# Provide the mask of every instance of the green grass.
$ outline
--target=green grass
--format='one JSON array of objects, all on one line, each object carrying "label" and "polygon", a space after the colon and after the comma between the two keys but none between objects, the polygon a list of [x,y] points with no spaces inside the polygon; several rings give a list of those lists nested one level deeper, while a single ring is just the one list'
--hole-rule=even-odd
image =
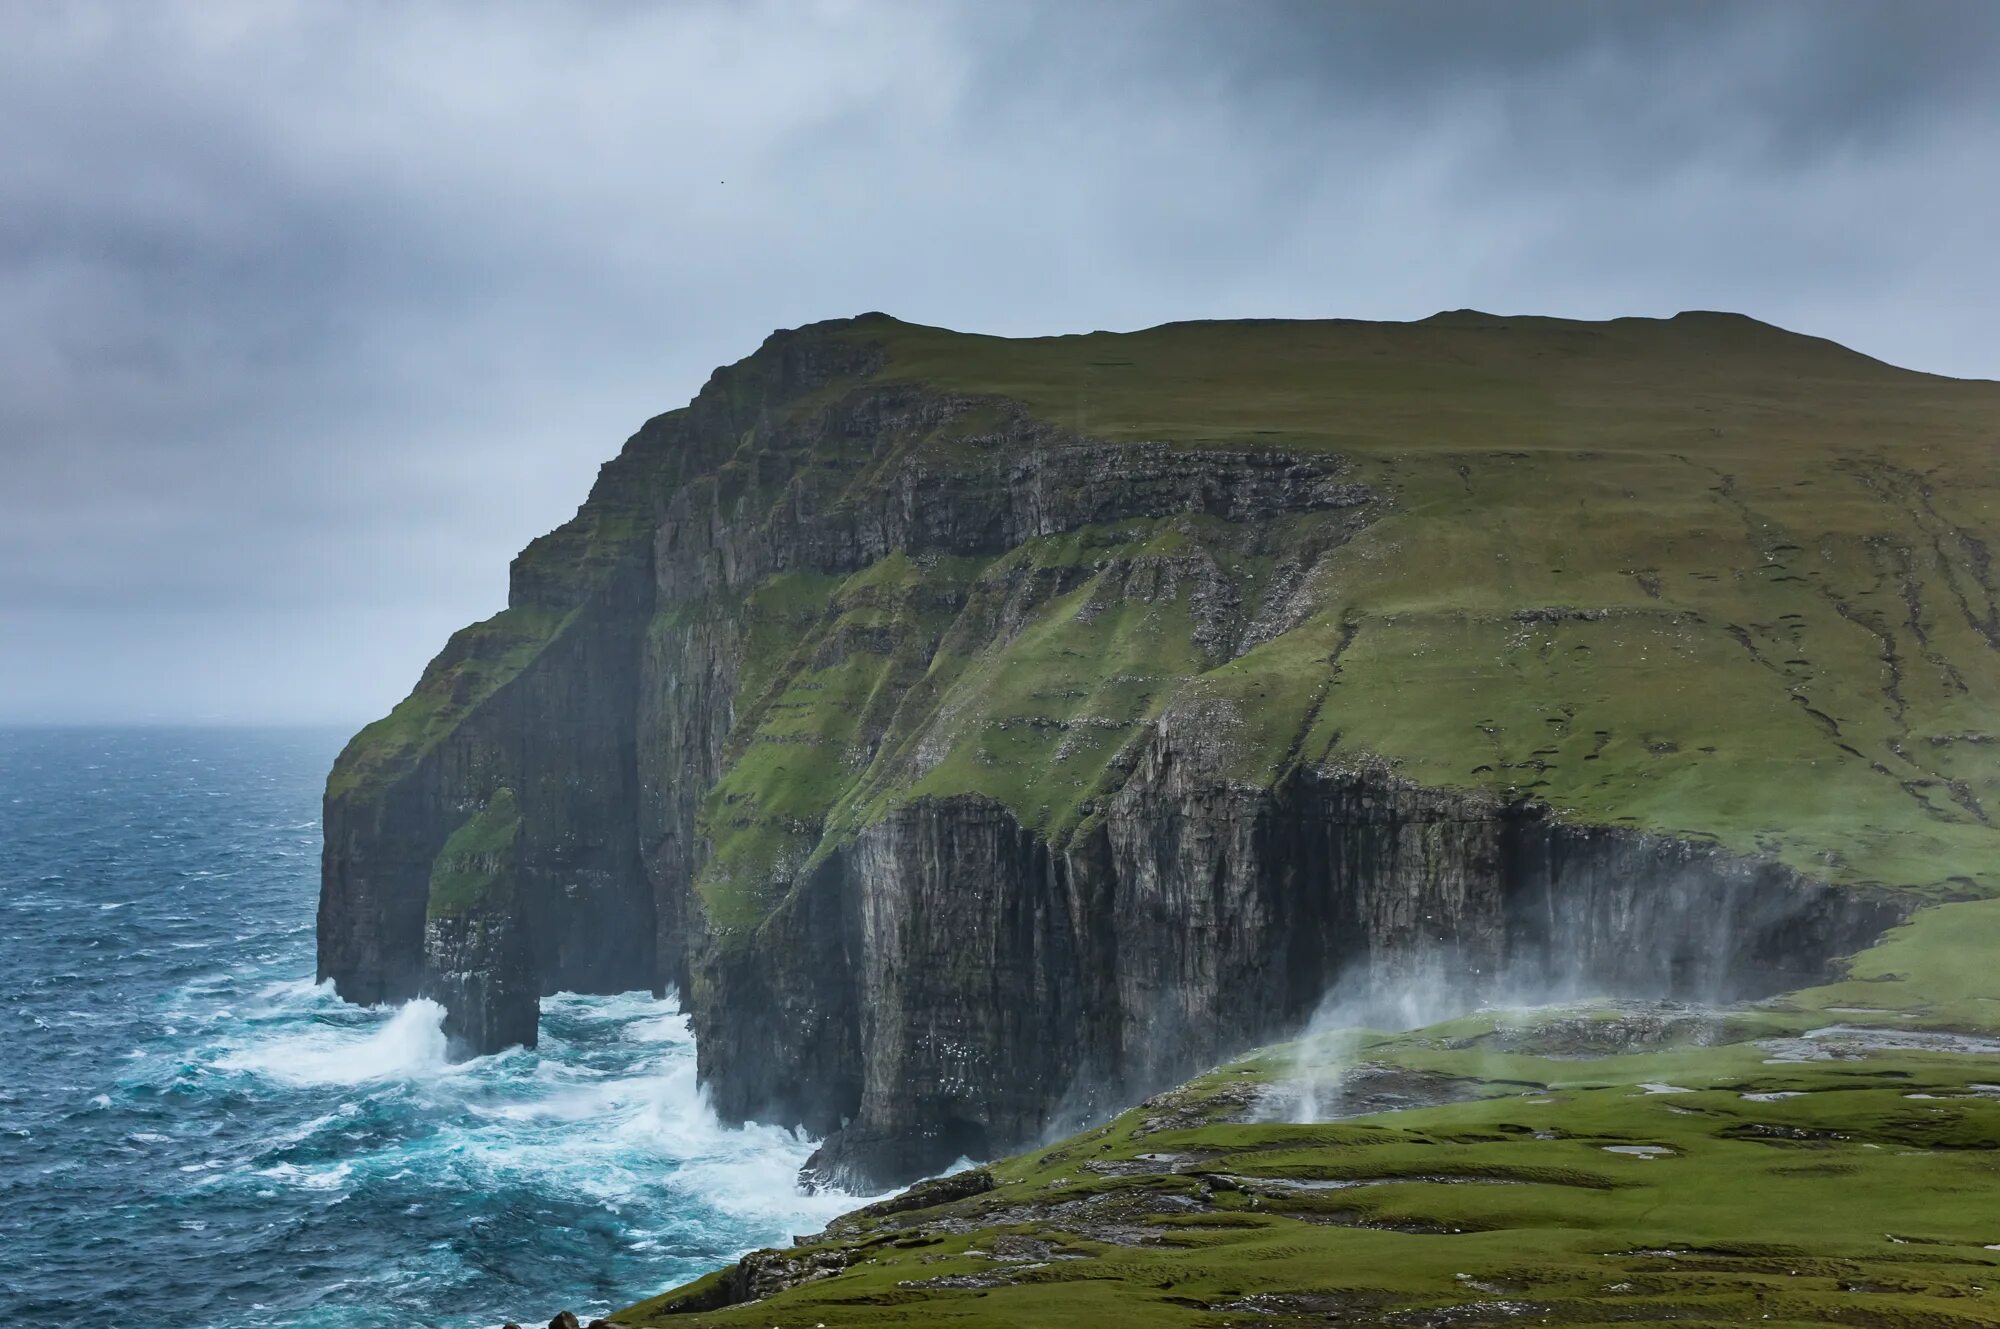
[{"label": "green grass", "polygon": [[[2000,899],[1942,905],[1923,910],[1853,960],[1843,981],[1793,994],[1790,1000],[1803,1010],[1826,1014],[1830,1008],[1840,1008],[1837,1020],[1864,1023],[1888,1022],[1887,1017],[1910,1017],[1924,1027],[2000,1031]],[[1881,1012],[1872,1019],[1861,1012]]]},{"label": "green grass", "polygon": [[502,787],[450,835],[438,854],[432,868],[427,907],[428,916],[436,918],[466,915],[493,903],[496,892],[510,891],[514,880],[508,860],[521,829],[521,813],[513,790]]},{"label": "green grass", "polygon": [[1692,313],[1669,319],[1629,318],[1600,323],[1467,312],[1408,324],[1278,320],[1171,324],[1135,333],[1004,339],[878,319],[844,333],[883,345],[889,361],[880,377],[1011,399],[1058,426],[1095,437],[1196,443],[1260,442],[1385,457],[1440,451],[1492,456],[1515,451],[1625,451],[1653,457],[1667,450],[1742,457],[1754,440],[1810,449],[1851,441],[1921,447],[1936,440],[1908,431],[1975,425],[1993,409],[1993,388],[1894,369],[1835,345],[1730,314]]},{"label": "green grass", "polygon": [[829,818],[840,799],[858,782],[903,696],[924,678],[931,650],[976,562],[940,558],[921,567],[898,553],[845,580],[800,573],[781,575],[755,590],[735,612],[749,643],[728,770],[704,800],[700,824],[715,851],[696,887],[719,935],[745,937],[825,841]]},{"label": "green grass", "polygon": [[[901,464],[984,466],[1020,411],[1092,439],[1340,452],[1379,497],[1358,536],[1313,559],[1295,557],[1347,518],[1315,513],[1236,525],[1193,516],[1121,523],[1044,538],[989,559],[889,557],[852,577],[788,570],[746,591],[660,606],[661,622],[721,614],[741,632],[736,724],[727,770],[703,804],[713,854],[700,889],[722,931],[745,936],[807,866],[910,798],[954,793],[993,797],[1051,839],[1074,833],[1119,778],[1112,763],[1148,722],[1179,707],[1228,737],[1221,766],[1230,779],[1267,784],[1297,763],[1385,763],[1416,783],[1543,799],[1560,815],[1717,841],[1840,882],[1889,884],[1940,899],[1999,894],[2000,741],[1987,728],[2000,707],[2000,593],[1982,534],[2000,487],[2000,387],[1900,371],[1821,341],[1723,313],[1591,323],[1459,313],[1410,324],[1271,322],[1175,324],[1138,333],[1019,339],[972,336],[872,317],[798,336],[861,339],[884,352],[873,380],[837,380],[777,406],[776,417],[804,428],[785,442],[764,423],[716,446],[718,487],[750,522],[796,478],[823,510],[857,503]],[[358,737],[331,777],[330,793],[387,788],[560,630],[549,610],[522,607],[457,638],[398,711]],[[638,436],[574,521],[523,556],[555,583],[581,585],[639,538],[658,497],[643,491],[693,480]],[[915,382],[955,395],[962,409],[913,431],[814,433],[809,420],[857,391]],[[1099,614],[1132,573],[1206,561],[1206,587],[1237,607],[1216,640],[1199,641],[1187,591]],[[738,419],[764,419],[744,393],[761,380],[755,358],[717,378]],[[1243,635],[1275,615],[1287,630]]]},{"label": "green grass", "polygon": [[[1980,531],[2000,486],[1997,389],[1900,371],[1827,344],[1726,314],[1588,324],[1462,314],[1405,325],[1318,323],[1185,324],[1134,333],[1006,341],[870,319],[834,335],[876,340],[888,353],[879,381],[918,381],[1110,440],[1341,450],[1380,498],[1358,536],[1300,567],[1284,561],[1345,518],[1313,513],[1237,525],[1193,516],[1118,523],[1031,541],[990,561],[890,559],[845,580],[791,571],[754,590],[739,606],[747,640],[740,735],[705,817],[716,850],[701,889],[725,931],[745,937],[809,864],[910,799],[958,794],[989,796],[1053,841],[1074,833],[1118,784],[1117,756],[1162,713],[1198,714],[1219,738],[1225,778],[1266,785],[1299,763],[1385,763],[1414,783],[1543,800],[1559,815],[1712,841],[1842,883],[1894,885],[1938,900],[2000,893],[2000,746],[1986,728],[2000,706],[1994,583]],[[827,455],[849,496],[913,453],[946,467],[1006,411],[983,404],[919,437],[882,437],[864,465]],[[1187,570],[1205,563],[1206,589],[1237,606],[1220,651],[1198,639]],[[1136,602],[1124,588],[1136,568],[1183,567],[1178,593]],[[1281,609],[1288,627],[1233,655],[1248,625]]]},{"label": "green grass", "polygon": [[[978,642],[979,650],[943,651],[932,661],[925,706],[903,708],[903,744],[887,750],[847,810],[847,825],[864,825],[901,801],[966,793],[984,794],[1008,806],[1025,825],[1055,839],[1082,819],[1081,804],[1104,787],[1109,759],[1181,680],[1201,670],[1202,658],[1193,643],[1185,593],[1148,600],[1130,596],[1108,571],[1088,578],[1069,593],[1052,597],[1019,633],[1005,640]],[[1025,545],[1018,558],[1039,570],[1076,566],[1089,533]],[[1111,547],[1125,558],[1161,557],[1158,538]],[[922,752],[923,743],[946,726],[962,740]]]},{"label": "green grass", "polygon": [[380,794],[415,768],[416,764],[502,686],[515,678],[569,623],[574,616],[541,609],[509,609],[458,632],[426,669],[416,688],[385,717],[363,728],[343,749],[328,778],[327,792],[329,799]]},{"label": "green grass", "polygon": [[[1906,1328],[2000,1324],[2000,1093],[1993,1059],[1939,1052],[1875,1051],[1858,1060],[1772,1062],[1779,1038],[1824,1018],[1806,1003],[1737,1009],[1721,1042],[1578,1060],[1495,1050],[1500,1031],[1527,1047],[1549,1013],[1484,1014],[1405,1034],[1344,1033],[1260,1051],[1074,1138],[992,1165],[996,1190],[893,1220],[848,1220],[806,1250],[838,1252],[849,1263],[836,1275],[743,1307],[702,1314],[665,1314],[675,1292],[617,1313],[619,1323],[697,1325],[1067,1325],[1080,1313],[1107,1324],[1321,1323],[1320,1314],[1453,1310],[1452,1324],[1527,1323],[1845,1323]],[[1991,954],[1993,901],[1936,908],[1857,961],[1857,976],[1899,966],[1906,990],[1944,1002],[1908,1008],[1921,1026],[1962,1018],[1963,992],[1991,1001],[2000,988],[1976,958]],[[1455,1076],[1467,1100],[1318,1125],[1246,1120],[1246,1092],[1365,1064]],[[1005,1243],[1025,1238],[1055,1258],[1008,1259]],[[936,1286],[950,1276],[983,1280],[980,1287]],[[1647,1159],[1613,1151],[1635,1147],[1665,1152]],[[1931,928],[1968,934],[1957,941],[1924,934]]]},{"label": "green grass", "polygon": [[1061,839],[1093,815],[1096,800],[1115,786],[1114,758],[1178,690],[1211,663],[1195,639],[1187,568],[1205,563],[1268,577],[1269,557],[1235,549],[1240,532],[1213,518],[1186,517],[1132,522],[1035,539],[1000,557],[915,560],[897,553],[842,581],[788,573],[761,586],[735,610],[749,640],[739,722],[728,769],[704,804],[703,826],[716,850],[697,885],[721,935],[743,938],[809,864],[895,808],[920,798],[972,794],[993,798],[1046,838]]}]

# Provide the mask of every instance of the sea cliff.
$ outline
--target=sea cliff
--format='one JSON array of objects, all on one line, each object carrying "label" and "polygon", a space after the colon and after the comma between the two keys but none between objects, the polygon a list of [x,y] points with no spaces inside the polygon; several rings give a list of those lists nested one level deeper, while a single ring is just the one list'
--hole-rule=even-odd
[{"label": "sea cliff", "polygon": [[532,1041],[541,994],[674,988],[693,1017],[704,1076],[723,1115],[794,1124],[826,1138],[810,1179],[870,1189],[1023,1146],[1297,1028],[1337,982],[1415,974],[1477,994],[1506,979],[1654,997],[1724,999],[1803,987],[1924,901],[1989,893],[2000,764],[1978,718],[2000,702],[2000,628],[1984,518],[2000,397],[1726,314],[1591,324],[1458,313],[1413,324],[1211,323],[1023,342],[963,336],[872,315],[781,333],[627,442],[572,521],[522,552],[504,613],[455,635],[403,704],[353,740],[328,780],[319,967],[351,1001],[437,997],[462,1052]]}]

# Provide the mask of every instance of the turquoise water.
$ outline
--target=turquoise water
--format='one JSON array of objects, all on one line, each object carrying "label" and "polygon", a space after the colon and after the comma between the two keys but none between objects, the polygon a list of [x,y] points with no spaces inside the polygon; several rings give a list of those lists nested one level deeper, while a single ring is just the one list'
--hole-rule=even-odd
[{"label": "turquoise water", "polygon": [[698,1092],[687,1024],[672,1004],[640,995],[545,1000],[542,1048],[448,1065],[435,1005],[357,1010],[312,983],[321,782],[344,734],[314,731],[0,731],[0,1219],[0,1293],[29,1322],[193,1326],[473,1326],[542,1321],[564,1307],[588,1316],[694,1276],[748,1249],[819,1227],[852,1198],[798,1195],[791,1182],[811,1143],[775,1127],[723,1128]]}]

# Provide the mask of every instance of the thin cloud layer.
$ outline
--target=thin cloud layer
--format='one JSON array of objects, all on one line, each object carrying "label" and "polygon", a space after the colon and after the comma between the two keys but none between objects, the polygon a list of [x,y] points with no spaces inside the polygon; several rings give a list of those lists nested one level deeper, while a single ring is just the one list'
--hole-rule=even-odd
[{"label": "thin cloud layer", "polygon": [[569,513],[625,434],[779,327],[878,307],[920,321],[1015,335],[1237,315],[1409,318],[1460,306],[1587,316],[1731,307],[1939,373],[2000,376],[2000,264],[1991,255],[2000,155],[2000,8],[1988,4],[1350,5],[1311,3],[474,5],[207,3],[15,7],[0,18],[0,720],[361,720],[391,705],[452,628],[501,606],[508,556]]}]

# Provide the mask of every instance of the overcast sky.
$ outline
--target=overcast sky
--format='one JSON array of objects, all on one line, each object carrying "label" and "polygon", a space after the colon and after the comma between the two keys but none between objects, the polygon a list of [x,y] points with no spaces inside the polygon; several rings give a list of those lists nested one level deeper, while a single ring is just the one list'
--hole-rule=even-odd
[{"label": "overcast sky", "polygon": [[1414,318],[1456,307],[1594,317],[1733,308],[1926,370],[2000,378],[2000,3],[1547,4],[912,3],[36,3],[0,4],[0,721],[367,720],[393,704],[453,628],[502,607],[508,557],[567,516],[626,435],[778,327],[873,309],[955,328],[1024,335],[1223,316]]}]

